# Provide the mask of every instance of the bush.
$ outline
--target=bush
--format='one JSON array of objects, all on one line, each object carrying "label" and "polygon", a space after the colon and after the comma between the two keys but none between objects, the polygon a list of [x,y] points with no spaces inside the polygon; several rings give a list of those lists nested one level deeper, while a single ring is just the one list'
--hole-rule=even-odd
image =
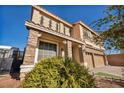
[{"label": "bush", "polygon": [[87,68],[81,66],[76,62],[68,58],[66,59],[64,59],[60,57],[52,57],[54,58],[49,58],[42,60],[36,64],[34,68],[31,72],[27,73],[25,78],[22,83],[22,87],[31,87],[40,88],[38,87],[45,88],[86,88],[95,87],[94,80],[93,76],[88,73],[88,69],[85,69]]}]

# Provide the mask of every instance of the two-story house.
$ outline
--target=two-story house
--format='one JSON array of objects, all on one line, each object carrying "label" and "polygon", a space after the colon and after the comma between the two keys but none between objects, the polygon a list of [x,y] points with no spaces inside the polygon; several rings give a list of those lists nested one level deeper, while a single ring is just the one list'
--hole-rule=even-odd
[{"label": "two-story house", "polygon": [[104,54],[104,48],[100,45],[96,45],[93,41],[93,37],[96,36],[100,36],[81,21],[71,24],[67,22],[47,11],[43,9],[39,6],[32,6],[31,20],[25,22],[25,25],[29,31],[27,44],[25,52],[23,65],[21,67],[21,72],[27,72],[31,70],[34,66],[34,64],[38,62],[41,59],[49,57],[57,56],[68,57],[74,59],[82,65],[83,65],[91,69],[105,66],[106,62],[106,58]]}]

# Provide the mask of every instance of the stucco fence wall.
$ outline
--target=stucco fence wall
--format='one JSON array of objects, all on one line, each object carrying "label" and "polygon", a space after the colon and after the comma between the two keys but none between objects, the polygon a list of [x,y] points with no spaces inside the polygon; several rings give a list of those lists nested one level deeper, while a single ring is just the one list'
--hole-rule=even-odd
[{"label": "stucco fence wall", "polygon": [[107,56],[108,64],[114,66],[124,66],[124,54],[112,54],[114,55],[109,55]]}]

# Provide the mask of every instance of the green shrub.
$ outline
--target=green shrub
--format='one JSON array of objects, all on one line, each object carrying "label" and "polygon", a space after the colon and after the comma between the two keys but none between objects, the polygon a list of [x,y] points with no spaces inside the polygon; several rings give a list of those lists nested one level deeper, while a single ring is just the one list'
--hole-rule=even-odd
[{"label": "green shrub", "polygon": [[81,66],[76,62],[68,58],[66,59],[64,59],[60,57],[52,57],[54,58],[49,58],[42,60],[36,64],[34,68],[31,72],[27,73],[25,78],[22,83],[22,87],[31,87],[40,88],[38,87],[45,88],[76,88],[95,87],[94,80],[93,76],[88,73],[88,69],[85,69],[87,68]]}]

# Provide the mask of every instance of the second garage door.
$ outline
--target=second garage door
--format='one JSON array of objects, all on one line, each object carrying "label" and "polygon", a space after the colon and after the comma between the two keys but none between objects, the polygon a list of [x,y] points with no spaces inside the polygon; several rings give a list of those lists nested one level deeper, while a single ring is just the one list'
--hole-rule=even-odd
[{"label": "second garage door", "polygon": [[101,67],[105,66],[104,61],[104,56],[100,55],[94,55],[94,60],[95,58],[94,63],[95,61],[95,67]]},{"label": "second garage door", "polygon": [[93,61],[92,54],[87,52],[86,54],[86,58],[87,66],[89,69],[93,69]]}]

